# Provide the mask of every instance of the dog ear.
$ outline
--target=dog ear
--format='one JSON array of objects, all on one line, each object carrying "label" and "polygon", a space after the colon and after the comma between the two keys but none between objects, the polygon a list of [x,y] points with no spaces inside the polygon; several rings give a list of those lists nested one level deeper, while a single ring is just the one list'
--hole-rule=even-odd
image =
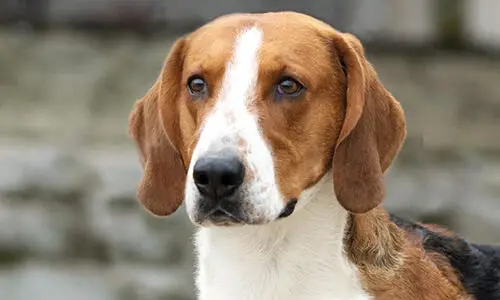
[{"label": "dog ear", "polygon": [[380,205],[385,195],[385,187],[383,181],[383,175],[400,149],[406,134],[406,129],[404,113],[400,105],[390,93],[386,90],[378,79],[376,72],[366,59],[363,48],[359,40],[352,35],[335,32],[334,41],[335,48],[347,76],[346,110],[344,122],[337,143],[333,159],[333,176],[335,192],[338,200],[345,209],[353,213],[365,213]]},{"label": "dog ear", "polygon": [[184,190],[186,174],[186,169],[177,146],[180,140],[180,131],[178,119],[178,101],[181,83],[184,47],[184,40],[180,40],[175,43],[166,60],[160,75],[146,95],[137,101],[129,117],[129,133],[138,147],[141,162],[144,172],[137,189],[137,198],[148,211],[157,216],[166,216],[172,214],[182,203],[184,196]]}]

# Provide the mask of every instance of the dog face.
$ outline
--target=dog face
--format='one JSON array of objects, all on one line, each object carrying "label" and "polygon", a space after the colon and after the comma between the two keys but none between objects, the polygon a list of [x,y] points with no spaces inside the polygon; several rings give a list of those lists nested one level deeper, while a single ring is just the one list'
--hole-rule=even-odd
[{"label": "dog face", "polygon": [[137,102],[130,116],[130,133],[138,144],[144,169],[144,175],[138,188],[138,199],[155,215],[170,215],[185,200],[189,217],[194,223],[203,225],[263,224],[292,214],[297,201],[303,201],[302,192],[312,186],[332,169],[337,199],[344,208],[353,213],[365,213],[381,203],[383,196],[382,176],[399,149],[405,136],[404,116],[398,103],[380,84],[373,69],[365,59],[362,46],[352,35],[340,33],[320,21],[298,13],[230,14],[215,20],[176,42],[172,48],[159,77],[148,93]]}]

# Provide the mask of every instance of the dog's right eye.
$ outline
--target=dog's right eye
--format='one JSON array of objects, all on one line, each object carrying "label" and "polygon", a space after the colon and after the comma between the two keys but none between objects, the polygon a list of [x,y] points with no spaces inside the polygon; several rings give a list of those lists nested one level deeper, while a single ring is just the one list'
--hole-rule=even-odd
[{"label": "dog's right eye", "polygon": [[304,85],[297,80],[293,78],[289,77],[283,77],[276,86],[275,89],[275,94],[277,99],[288,98],[294,98],[298,97],[303,93],[305,89]]},{"label": "dog's right eye", "polygon": [[207,84],[203,78],[199,76],[193,76],[188,79],[187,86],[189,92],[192,96],[201,97],[199,96],[204,96],[207,92],[208,88]]}]

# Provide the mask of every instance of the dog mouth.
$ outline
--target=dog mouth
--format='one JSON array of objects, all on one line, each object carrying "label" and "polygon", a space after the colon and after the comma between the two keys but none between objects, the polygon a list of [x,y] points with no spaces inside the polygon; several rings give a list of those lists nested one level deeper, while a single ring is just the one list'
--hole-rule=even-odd
[{"label": "dog mouth", "polygon": [[217,207],[207,214],[206,218],[211,221],[214,225],[222,225],[243,224],[247,222],[241,217],[221,207]]},{"label": "dog mouth", "polygon": [[[224,205],[222,203],[208,210],[205,208],[205,212],[198,215],[197,223],[203,226],[224,226],[247,225],[255,225],[264,224],[272,221],[272,219],[267,220],[267,221],[261,218],[253,220],[248,218],[240,209],[233,205]],[[290,199],[280,213],[275,219],[276,220],[284,219],[290,216],[294,213],[298,199]]]},{"label": "dog mouth", "polygon": [[297,199],[293,199],[289,201],[288,202],[285,207],[280,214],[277,219],[282,219],[288,217],[294,213],[297,202],[298,202]]}]

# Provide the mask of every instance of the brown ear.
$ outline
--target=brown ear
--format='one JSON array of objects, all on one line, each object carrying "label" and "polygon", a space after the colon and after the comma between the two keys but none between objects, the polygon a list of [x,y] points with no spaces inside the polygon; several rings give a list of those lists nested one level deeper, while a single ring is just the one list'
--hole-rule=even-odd
[{"label": "brown ear", "polygon": [[143,176],[138,186],[137,197],[147,210],[158,216],[166,216],[172,214],[182,203],[184,195],[184,189],[186,174],[186,170],[178,150],[174,143],[179,141],[179,134],[177,101],[179,94],[182,67],[183,61],[184,41],[180,40],[174,44],[158,79],[144,97],[137,101],[129,117],[129,133],[136,143],[139,149],[141,163],[144,170]]},{"label": "brown ear", "polygon": [[353,213],[364,213],[380,205],[385,195],[385,187],[383,181],[383,175],[398,152],[406,135],[405,120],[403,111],[399,103],[395,99],[383,86],[378,79],[375,71],[365,58],[362,45],[355,37],[349,34],[336,33],[334,40],[336,51],[345,67],[347,78],[347,96],[345,120],[336,147],[333,160],[333,175],[335,192],[338,200],[345,209]]}]

